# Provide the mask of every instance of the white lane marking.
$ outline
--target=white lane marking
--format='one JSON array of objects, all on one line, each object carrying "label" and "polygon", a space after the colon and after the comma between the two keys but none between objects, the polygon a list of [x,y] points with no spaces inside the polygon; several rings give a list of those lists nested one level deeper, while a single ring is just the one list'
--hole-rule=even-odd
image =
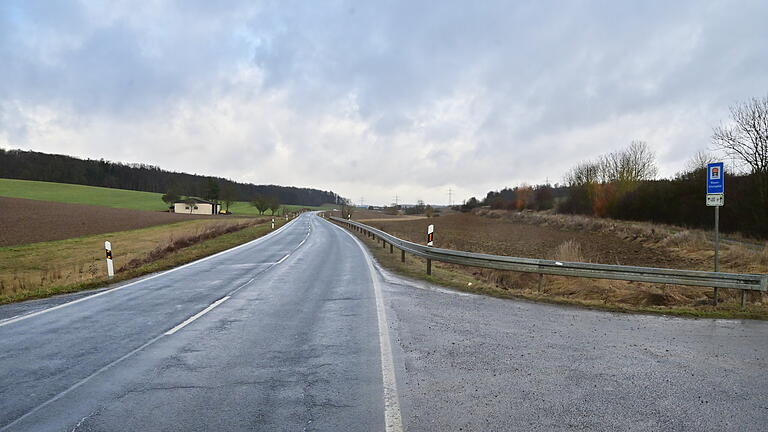
[{"label": "white lane marking", "polygon": [[285,256],[275,263],[275,265],[282,263],[282,262],[290,256],[290,254],[286,254]]},{"label": "white lane marking", "polygon": [[164,335],[172,335],[178,331],[196,320],[210,311],[230,298],[229,295],[218,300],[207,307],[170,330],[164,333]]},{"label": "white lane marking", "polygon": [[[168,331],[159,335],[142,345],[110,363],[104,366],[75,384],[8,424],[0,428],[0,432],[7,430],[37,412],[71,392],[112,367],[123,361],[166,336],[173,334],[185,326],[191,323],[222,303],[230,298],[233,294],[246,286],[255,280],[255,277],[251,277],[248,281],[237,288],[228,295],[210,305],[205,309]],[[212,258],[217,255],[223,254],[240,248],[272,236],[289,225],[287,224],[279,229],[263,237],[236,247],[199,260],[154,276],[84,298],[31,314],[23,316],[15,321],[37,315],[110,292],[169,273],[175,270]],[[4,325],[6,323],[1,323],[0,326]]]},{"label": "white lane marking", "polygon": [[140,351],[154,343],[165,335],[161,334],[137,348],[108,364],[98,370],[52,398],[43,403],[0,429],[0,432],[10,428],[52,403],[60,399],[66,395],[89,381],[93,378]]},{"label": "white lane marking", "polygon": [[45,309],[0,322],[0,327],[30,318],[91,299],[129,287],[171,273],[189,266],[195,265],[218,256],[234,251],[247,246],[262,242],[280,232],[297,220],[298,218],[289,222],[278,229],[266,235],[249,242],[215,254],[200,259],[149,277],[107,290],[85,297]]},{"label": "white lane marking", "polygon": [[394,363],[389,334],[385,308],[379,280],[372,261],[363,244],[350,233],[334,224],[331,225],[341,230],[352,238],[356,243],[362,252],[367,264],[370,274],[374,290],[376,303],[378,322],[382,374],[384,393],[385,430],[389,432],[402,432],[403,430],[401,414],[397,390]]}]

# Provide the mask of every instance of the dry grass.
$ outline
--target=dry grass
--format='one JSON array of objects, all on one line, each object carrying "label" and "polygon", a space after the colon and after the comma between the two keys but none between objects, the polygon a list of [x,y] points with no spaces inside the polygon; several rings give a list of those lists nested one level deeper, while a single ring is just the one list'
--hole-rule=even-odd
[{"label": "dry grass", "polygon": [[[62,291],[74,291],[79,286],[87,286],[106,281],[103,242],[109,239],[112,243],[117,278],[134,277],[142,273],[143,269],[159,261],[178,262],[180,257],[188,256],[192,258],[199,256],[186,251],[227,235],[248,230],[267,219],[233,219],[225,222],[209,220],[196,220],[136,230],[19,246],[0,248],[0,302],[16,301],[33,297],[40,297]],[[209,246],[198,248],[203,254]]]},{"label": "dry grass", "polygon": [[586,262],[586,261],[582,253],[581,245],[577,242],[573,240],[567,240],[559,245],[556,250],[553,258],[558,261],[575,262]]},{"label": "dry grass", "polygon": [[558,229],[571,231],[601,233],[610,233],[627,240],[654,241],[660,241],[681,230],[681,228],[666,225],[641,222],[632,222],[578,215],[557,214],[548,212],[538,212],[526,211],[520,212],[500,210],[477,209],[475,213],[482,216],[506,220],[511,222],[551,227]]},{"label": "dry grass", "polygon": [[143,256],[134,258],[118,269],[118,272],[131,270],[165,257],[179,250],[210,239],[226,234],[238,231],[265,221],[263,220],[253,220],[244,222],[228,223],[219,223],[196,230],[196,232],[176,238],[171,237],[166,241],[160,244]]},{"label": "dry grass", "polygon": [[[712,245],[703,231],[655,227],[645,224],[614,224],[608,220],[594,220],[587,217],[508,212],[492,212],[484,216],[460,215],[442,217],[435,221],[438,246],[453,249],[532,258],[553,258],[560,261],[587,262],[711,270],[713,261]],[[643,311],[701,316],[737,316],[759,318],[768,318],[768,302],[758,293],[750,293],[747,310],[739,310],[740,290],[720,290],[721,305],[713,307],[713,289],[706,288],[554,276],[545,276],[540,280],[539,275],[459,266],[433,262],[434,277],[428,279],[450,286],[503,297],[521,297],[614,310]],[[721,249],[721,271],[768,273],[768,248],[758,250],[737,244],[724,244]],[[371,223],[395,236],[423,243],[424,221]],[[405,270],[399,263],[387,263],[388,256],[383,256],[383,262],[394,269],[416,277],[424,277],[423,271],[409,261]]]},{"label": "dry grass", "polygon": [[659,242],[662,246],[692,250],[698,250],[711,248],[711,244],[708,240],[703,232],[697,231],[684,230],[676,233],[671,233]]}]

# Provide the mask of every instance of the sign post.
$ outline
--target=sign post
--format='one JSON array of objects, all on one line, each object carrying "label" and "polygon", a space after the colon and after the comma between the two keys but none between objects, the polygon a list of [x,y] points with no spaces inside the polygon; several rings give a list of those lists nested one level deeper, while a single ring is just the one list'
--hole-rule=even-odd
[{"label": "sign post", "polygon": [[105,247],[108,276],[110,279],[113,278],[114,274],[114,269],[113,265],[112,252],[111,244],[109,241],[105,241],[104,245]]},{"label": "sign post", "polygon": [[[714,267],[714,272],[719,272],[719,208],[724,205],[724,163],[720,162],[716,163],[711,163],[707,165],[707,191],[706,202],[707,206],[715,207],[715,244]],[[718,303],[718,288],[714,288],[714,301],[716,307]]]}]

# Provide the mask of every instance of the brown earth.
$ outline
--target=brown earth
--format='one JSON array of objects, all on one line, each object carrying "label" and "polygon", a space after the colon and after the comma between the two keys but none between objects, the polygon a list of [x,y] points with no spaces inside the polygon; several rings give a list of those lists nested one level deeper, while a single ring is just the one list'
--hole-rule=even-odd
[{"label": "brown earth", "polygon": [[188,215],[172,213],[110,208],[106,207],[77,204],[50,202],[15,198],[0,197],[0,247],[65,239],[89,235],[137,229],[152,226],[203,218],[221,218],[225,216]]},{"label": "brown earth", "polygon": [[596,263],[675,268],[691,268],[696,263],[659,249],[649,248],[637,241],[628,240],[609,233],[566,231],[550,227],[515,223],[468,214],[458,213],[435,218],[416,220],[401,220],[366,222],[372,226],[378,228],[398,237],[421,243],[425,241],[426,231],[429,224],[435,224],[435,246],[450,249],[521,257],[554,259],[559,246],[568,241],[573,241],[581,245],[581,253],[586,261]]},{"label": "brown earth", "polygon": [[[620,226],[610,221],[540,214],[523,217],[510,214],[487,216],[472,214],[453,214],[422,220],[392,220],[366,223],[401,238],[424,244],[428,224],[435,224],[435,247],[501,255],[571,261],[702,270],[710,270],[712,265],[712,246],[702,232],[654,226]],[[719,306],[713,306],[713,289],[662,284],[552,276],[539,279],[539,275],[460,266],[437,262],[432,265],[433,274],[426,279],[465,290],[504,297],[519,297],[617,310],[719,317],[742,317],[768,319],[768,304],[759,293],[749,293],[745,310],[739,306],[740,290],[721,290]],[[724,245],[721,249],[721,271],[764,273],[768,270],[768,249],[754,250],[732,245]],[[424,277],[424,260],[411,256],[402,264],[398,254],[391,254],[366,236],[360,236],[373,250],[379,261],[410,276]]]}]

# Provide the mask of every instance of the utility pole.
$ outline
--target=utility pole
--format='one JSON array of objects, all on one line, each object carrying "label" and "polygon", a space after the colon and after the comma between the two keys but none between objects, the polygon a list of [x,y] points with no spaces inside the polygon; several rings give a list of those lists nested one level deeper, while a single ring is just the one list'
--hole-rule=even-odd
[{"label": "utility pole", "polygon": [[395,201],[395,207],[397,207],[399,202],[399,198],[397,194],[394,199]]},{"label": "utility pole", "polygon": [[360,206],[362,209],[363,205],[364,199],[363,197],[360,197]]},{"label": "utility pole", "polygon": [[452,206],[452,189],[450,188],[448,189],[449,201],[449,207]]}]

